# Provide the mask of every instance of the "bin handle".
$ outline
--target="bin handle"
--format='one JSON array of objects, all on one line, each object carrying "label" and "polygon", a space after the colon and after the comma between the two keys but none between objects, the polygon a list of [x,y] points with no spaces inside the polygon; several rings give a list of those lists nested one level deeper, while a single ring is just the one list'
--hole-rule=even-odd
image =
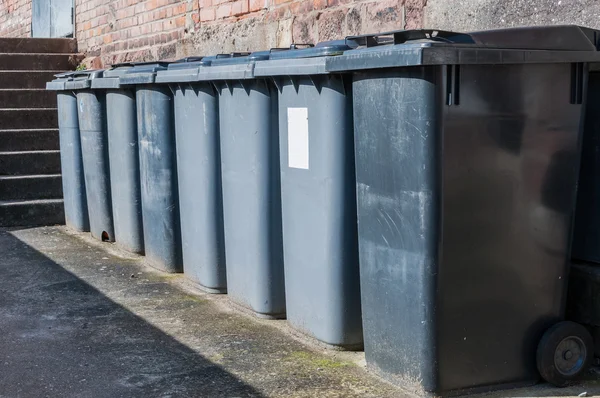
[{"label": "bin handle", "polygon": [[361,46],[372,47],[384,44],[400,44],[414,40],[422,40],[424,39],[449,43],[467,43],[474,44],[475,42],[471,35],[449,31],[429,29],[423,29],[419,30],[400,30],[380,33],[346,37],[346,46],[353,42]]},{"label": "bin handle", "polygon": [[174,62],[178,63],[193,62],[200,61],[205,57],[201,56],[189,56],[191,57],[186,57],[178,60]]},{"label": "bin handle", "polygon": [[250,55],[250,52],[233,52],[231,53],[224,53],[218,54],[216,55],[216,59],[230,58],[241,57]]},{"label": "bin handle", "polygon": [[296,50],[300,48],[298,47],[311,48],[315,47],[315,45],[310,43],[309,43],[292,43],[289,48],[289,50]]}]

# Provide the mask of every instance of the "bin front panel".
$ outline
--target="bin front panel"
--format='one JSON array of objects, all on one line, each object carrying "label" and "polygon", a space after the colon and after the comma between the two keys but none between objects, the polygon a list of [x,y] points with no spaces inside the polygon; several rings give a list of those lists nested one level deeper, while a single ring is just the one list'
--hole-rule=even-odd
[{"label": "bin front panel", "polygon": [[361,283],[367,361],[392,379],[417,381],[425,390],[437,392],[511,386],[538,381],[535,363],[537,344],[546,328],[564,317],[570,239],[579,155],[580,124],[582,105],[573,100],[571,64],[531,64],[527,65],[461,65],[458,72],[454,67],[409,68],[356,74],[354,86]]},{"label": "bin front panel", "polygon": [[365,353],[369,366],[404,385],[418,389],[434,390],[437,385],[436,360],[436,287],[439,257],[440,219],[440,154],[441,119],[443,103],[442,69],[433,67],[410,68],[356,73],[353,78],[353,89],[360,271]]},{"label": "bin front panel", "polygon": [[219,83],[219,97],[224,223],[227,268],[227,290],[231,298],[260,314],[272,316],[280,316],[285,313],[285,297],[281,227],[281,208],[277,103],[277,91],[265,79]]},{"label": "bin front panel", "polygon": [[105,95],[91,90],[82,90],[77,92],[78,112],[85,180],[86,193],[89,213],[90,229],[92,236],[100,240],[114,241],[114,233],[111,198],[109,163],[108,154],[108,142],[106,125],[105,102]]},{"label": "bin front panel", "polygon": [[536,352],[539,340],[546,329],[564,317],[573,212],[580,155],[579,143],[582,104],[571,104],[571,64],[534,64],[485,66],[465,65],[460,67],[460,105],[446,107],[443,142],[443,227],[442,262],[439,268],[439,368],[441,389],[448,390],[498,384],[514,384],[537,381]]},{"label": "bin front panel", "polygon": [[79,128],[77,98],[74,93],[62,91],[57,93],[57,100],[62,179],[66,225],[78,231],[89,231],[89,221],[83,164],[80,133]]},{"label": "bin front panel", "polygon": [[279,98],[279,117],[283,228],[287,318],[297,328],[328,344],[356,347],[362,343],[356,214],[353,129],[352,124],[352,101],[349,88],[339,75],[317,77],[294,77],[283,85]]},{"label": "bin front panel", "polygon": [[181,237],[179,211],[173,116],[173,100],[168,86],[152,85],[142,85],[136,87],[137,120],[139,140],[140,172],[143,223],[145,254],[150,264],[157,268],[167,272],[182,272],[181,247]]},{"label": "bin front panel", "polygon": [[582,158],[580,172],[574,230],[572,253],[573,258],[600,264],[600,138],[600,88],[600,73],[596,72],[589,75],[586,111],[582,148]]},{"label": "bin front panel", "polygon": [[181,220],[183,259],[184,272],[187,277],[206,288],[222,292],[226,290],[225,250],[224,241],[221,180],[221,163],[219,137],[218,93],[210,83],[197,83],[192,86],[187,84],[175,86],[174,102],[175,106],[175,122],[180,210],[182,215]]},{"label": "bin front panel", "polygon": [[106,94],[108,140],[109,144],[109,154],[111,174],[111,187],[115,234],[116,243],[129,251],[143,254],[144,248],[142,222],[140,180],[139,154],[135,90],[127,90],[108,90]]}]

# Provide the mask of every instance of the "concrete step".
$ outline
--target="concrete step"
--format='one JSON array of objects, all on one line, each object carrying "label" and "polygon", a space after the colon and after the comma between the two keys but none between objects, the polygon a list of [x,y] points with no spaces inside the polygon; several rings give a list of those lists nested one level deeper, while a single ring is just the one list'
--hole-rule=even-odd
[{"label": "concrete step", "polygon": [[83,57],[79,54],[43,54],[39,53],[25,54],[0,53],[0,70],[55,70],[59,71],[75,69]]},{"label": "concrete step", "polygon": [[57,97],[55,92],[42,89],[0,89],[0,108],[56,108],[57,104]]},{"label": "concrete step", "polygon": [[0,152],[0,175],[25,175],[48,174],[60,174],[60,151],[56,150],[50,150],[48,151],[32,151],[10,152]]},{"label": "concrete step", "polygon": [[52,38],[0,38],[0,48],[3,52],[10,53],[77,53],[77,44],[76,39]]},{"label": "concrete step", "polygon": [[49,199],[58,199],[62,198],[62,183],[60,174],[54,174],[52,175],[38,175],[16,176],[0,176],[0,201],[14,200]]},{"label": "concrete step", "polygon": [[53,108],[39,108],[35,109],[0,109],[0,130],[25,129],[39,129],[58,128],[58,116],[57,109]]},{"label": "concrete step", "polygon": [[6,227],[19,226],[34,226],[49,225],[64,224],[64,208],[62,199],[41,199],[37,200],[0,201],[0,226]]},{"label": "concrete step", "polygon": [[44,89],[47,84],[45,83],[54,79],[54,75],[61,72],[52,70],[48,71],[33,71],[29,70],[17,71],[4,71],[0,70],[0,89],[6,89],[15,88],[19,89],[36,88]]},{"label": "concrete step", "polygon": [[0,152],[21,151],[50,150],[59,150],[59,133],[58,129],[27,129],[25,130],[0,130]]}]

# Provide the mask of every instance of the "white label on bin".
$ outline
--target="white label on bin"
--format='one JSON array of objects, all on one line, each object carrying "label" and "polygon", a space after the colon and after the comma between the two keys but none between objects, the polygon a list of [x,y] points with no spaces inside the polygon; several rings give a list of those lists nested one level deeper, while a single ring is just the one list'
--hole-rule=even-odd
[{"label": "white label on bin", "polygon": [[309,169],[309,144],[308,121],[308,108],[287,108],[288,124],[288,165],[290,168]]}]

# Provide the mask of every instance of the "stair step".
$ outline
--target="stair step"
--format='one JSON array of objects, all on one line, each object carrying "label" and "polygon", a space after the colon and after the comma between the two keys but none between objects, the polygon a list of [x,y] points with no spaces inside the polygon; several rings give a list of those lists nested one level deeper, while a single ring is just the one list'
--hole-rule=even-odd
[{"label": "stair step", "polygon": [[62,199],[41,199],[39,200],[0,201],[0,226],[6,227],[21,226],[35,226],[64,224],[64,207]]},{"label": "stair step", "polygon": [[0,175],[24,175],[47,174],[60,174],[60,151],[56,150],[50,150],[48,151],[32,151],[10,152],[0,152]]},{"label": "stair step", "polygon": [[48,71],[42,71],[44,70],[36,71],[27,70],[19,71],[6,71],[0,70],[0,89],[21,88],[21,89],[36,88],[44,89],[47,84],[45,83],[54,79],[54,75],[61,72],[52,70]]},{"label": "stair step", "polygon": [[10,53],[75,53],[77,50],[77,44],[76,39],[54,38],[0,38],[0,47],[3,52]]},{"label": "stair step", "polygon": [[82,58],[81,54],[44,54],[40,53],[22,54],[0,53],[0,70],[55,70],[59,71],[64,70],[72,70],[78,65]]},{"label": "stair step", "polygon": [[0,89],[0,108],[56,108],[57,104],[57,100],[56,93],[54,92],[43,89]]},{"label": "stair step", "polygon": [[0,176],[0,200],[16,200],[39,199],[58,199],[62,198],[62,182],[60,173],[51,175],[38,175],[16,176]]},{"label": "stair step", "polygon": [[25,129],[37,129],[58,128],[58,116],[57,109],[53,108],[34,108],[30,109],[0,109],[0,130]]},{"label": "stair step", "polygon": [[23,130],[0,130],[0,152],[11,151],[25,151],[48,150],[59,150],[59,129],[25,129]]}]

